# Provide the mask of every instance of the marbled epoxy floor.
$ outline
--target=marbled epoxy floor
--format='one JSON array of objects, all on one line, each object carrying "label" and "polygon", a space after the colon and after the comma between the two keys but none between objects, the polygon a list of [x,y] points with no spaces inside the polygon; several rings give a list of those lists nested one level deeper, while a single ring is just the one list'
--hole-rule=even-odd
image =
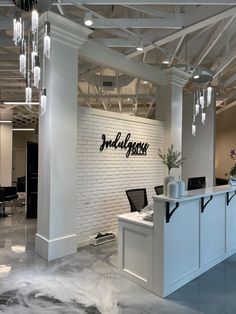
[{"label": "marbled epoxy floor", "polygon": [[213,314],[236,314],[236,256],[232,257],[177,291],[164,300],[150,293],[119,275],[116,268],[117,256],[117,244],[113,242],[97,247],[89,246],[79,250],[77,254],[50,262],[45,261],[34,253],[34,236],[36,229],[36,220],[25,220],[21,208],[11,217],[0,219],[0,313],[35,314],[72,314],[76,313],[87,314],[194,314],[206,313]]}]

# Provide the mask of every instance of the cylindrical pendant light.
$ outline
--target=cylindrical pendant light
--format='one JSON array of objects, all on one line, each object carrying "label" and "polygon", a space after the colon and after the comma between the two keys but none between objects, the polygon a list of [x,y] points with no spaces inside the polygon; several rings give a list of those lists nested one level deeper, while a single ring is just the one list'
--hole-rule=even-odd
[{"label": "cylindrical pendant light", "polygon": [[50,59],[51,42],[50,33],[50,23],[48,22],[46,22],[45,25],[44,42],[44,56],[49,59]]},{"label": "cylindrical pendant light", "polygon": [[201,117],[202,119],[202,124],[205,124],[206,118],[206,114],[205,109],[203,109]]},{"label": "cylindrical pendant light", "polygon": [[15,19],[14,17],[13,24],[13,41],[15,46],[17,46],[20,41],[22,40],[23,36],[23,25],[21,17],[16,17]]},{"label": "cylindrical pendant light", "polygon": [[30,71],[27,72],[26,81],[26,90],[25,88],[26,103],[28,104],[32,102],[32,93],[31,82],[31,78]]},{"label": "cylindrical pendant light", "polygon": [[39,56],[37,55],[35,55],[34,60],[34,67],[33,71],[34,77],[34,83],[33,85],[38,88],[39,88],[40,74],[40,67]]},{"label": "cylindrical pendant light", "polygon": [[192,135],[195,136],[196,136],[196,125],[194,121],[192,124]]},{"label": "cylindrical pendant light", "polygon": [[212,97],[212,88],[210,85],[207,89],[207,105],[208,107],[211,103]]},{"label": "cylindrical pendant light", "polygon": [[41,92],[40,104],[41,108],[41,113],[40,111],[41,117],[46,111],[47,101],[46,92],[46,88],[43,88]]},{"label": "cylindrical pendant light", "polygon": [[39,15],[38,17],[38,13],[35,9],[32,11],[31,20],[31,27],[32,33],[36,33],[38,30],[38,21]]},{"label": "cylindrical pendant light", "polygon": [[19,70],[24,76],[25,78],[26,76],[26,43],[24,39],[22,39],[21,42],[20,52],[19,63]]}]

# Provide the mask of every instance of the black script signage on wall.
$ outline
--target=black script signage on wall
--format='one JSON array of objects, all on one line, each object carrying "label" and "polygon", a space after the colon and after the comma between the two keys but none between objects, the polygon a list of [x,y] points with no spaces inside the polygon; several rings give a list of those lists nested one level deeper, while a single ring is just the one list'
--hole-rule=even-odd
[{"label": "black script signage on wall", "polygon": [[112,148],[116,149],[118,148],[122,149],[127,150],[126,155],[127,158],[131,155],[147,155],[147,150],[149,146],[149,143],[137,142],[130,141],[131,135],[129,132],[126,136],[124,140],[121,140],[121,132],[118,132],[115,139],[111,139],[107,140],[105,134],[102,134],[102,138],[103,142],[101,146],[100,147],[100,151],[103,151],[103,149]]}]

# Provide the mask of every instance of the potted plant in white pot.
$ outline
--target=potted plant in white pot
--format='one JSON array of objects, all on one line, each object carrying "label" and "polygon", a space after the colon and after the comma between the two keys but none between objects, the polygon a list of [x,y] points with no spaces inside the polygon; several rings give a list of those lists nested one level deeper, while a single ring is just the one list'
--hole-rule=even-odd
[{"label": "potted plant in white pot", "polygon": [[181,157],[181,152],[176,151],[173,144],[171,144],[171,146],[167,148],[167,153],[162,153],[160,149],[158,149],[158,154],[161,159],[163,164],[167,166],[168,170],[168,177],[167,175],[164,179],[164,195],[167,195],[167,189],[168,183],[174,180],[174,177],[170,175],[171,169],[174,168],[179,168],[183,163],[183,161],[187,158]]}]

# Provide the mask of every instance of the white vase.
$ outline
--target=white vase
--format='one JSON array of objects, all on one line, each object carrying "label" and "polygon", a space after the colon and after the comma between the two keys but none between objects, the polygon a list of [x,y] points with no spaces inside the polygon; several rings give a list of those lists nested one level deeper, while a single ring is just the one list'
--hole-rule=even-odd
[{"label": "white vase", "polygon": [[166,197],[167,195],[167,187],[169,182],[174,181],[174,177],[169,175],[170,176],[166,176],[164,179],[164,187],[163,192]]},{"label": "white vase", "polygon": [[167,195],[169,198],[173,198],[175,199],[179,197],[179,185],[176,181],[172,181],[168,183],[167,190]]},{"label": "white vase", "polygon": [[186,189],[185,184],[185,182],[181,180],[177,181],[179,189],[179,196],[184,196],[185,194]]}]

